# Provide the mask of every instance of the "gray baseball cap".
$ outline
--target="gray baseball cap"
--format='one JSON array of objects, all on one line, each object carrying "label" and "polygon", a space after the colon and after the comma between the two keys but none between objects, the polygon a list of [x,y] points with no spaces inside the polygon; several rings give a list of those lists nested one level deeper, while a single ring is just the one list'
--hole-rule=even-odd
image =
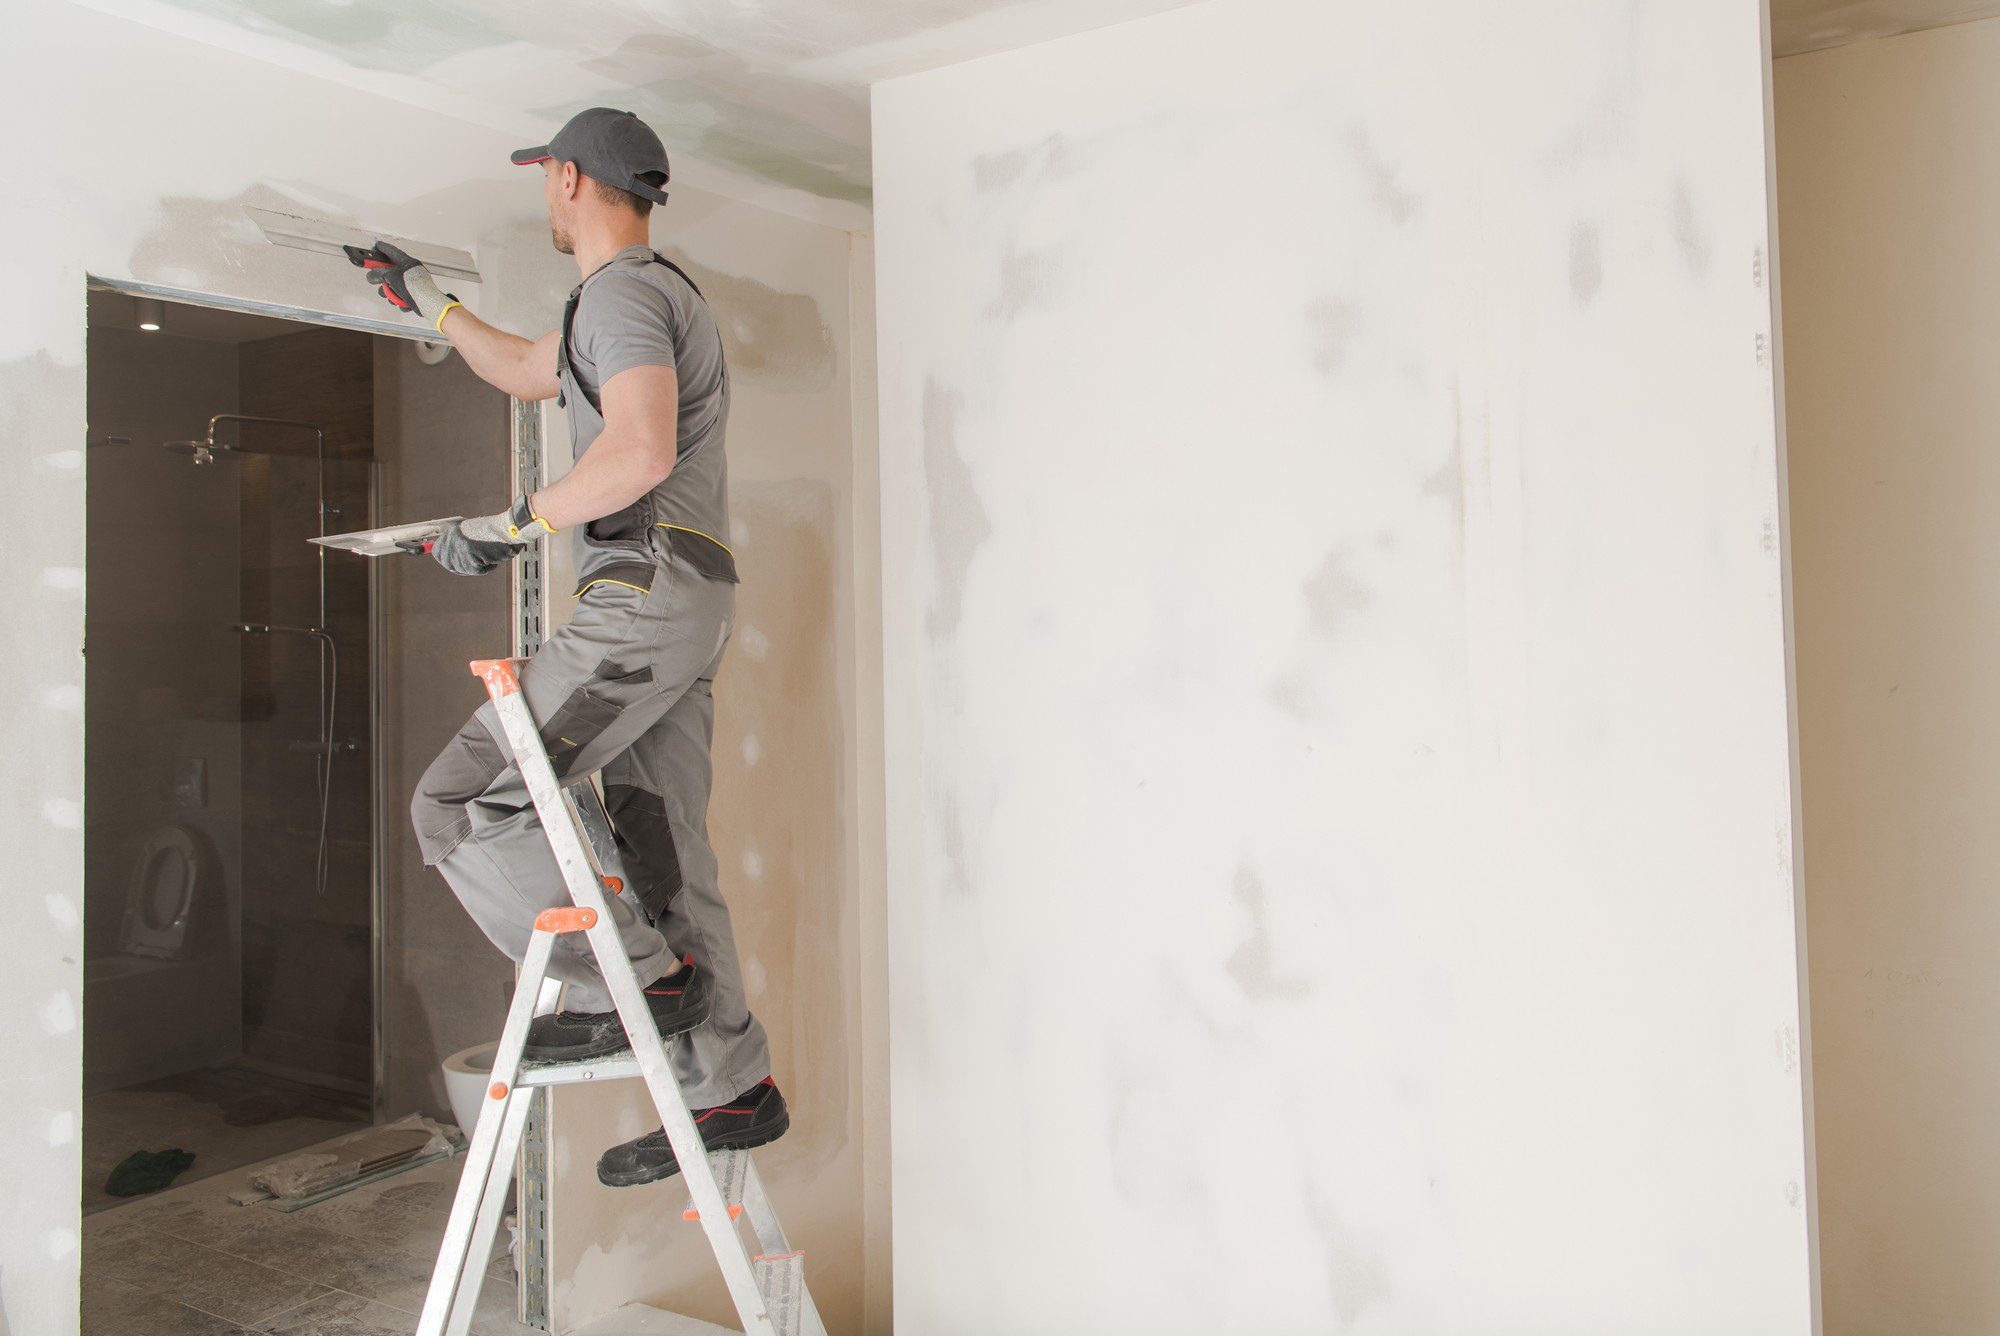
[{"label": "gray baseball cap", "polygon": [[667,154],[658,136],[632,112],[596,106],[575,114],[546,145],[520,149],[509,155],[515,165],[534,165],[551,159],[575,163],[583,174],[658,204],[668,199],[664,188],[670,176]]}]

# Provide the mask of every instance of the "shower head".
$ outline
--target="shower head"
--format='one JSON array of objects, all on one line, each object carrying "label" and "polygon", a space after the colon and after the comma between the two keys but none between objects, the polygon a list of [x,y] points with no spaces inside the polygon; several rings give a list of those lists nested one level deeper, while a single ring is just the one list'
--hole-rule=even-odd
[{"label": "shower head", "polygon": [[219,423],[231,421],[300,429],[313,432],[319,441],[319,455],[324,454],[324,431],[317,424],[295,420],[231,413],[219,413],[209,419],[207,433],[203,438],[162,442],[164,449],[192,455],[192,462],[197,465],[212,465],[220,454],[265,455],[277,457],[297,457],[293,451],[279,450],[243,442],[220,442],[215,438]]},{"label": "shower head", "polygon": [[163,448],[172,452],[190,455],[193,463],[199,466],[214,463],[215,447],[210,442],[203,440],[180,440],[163,442]]}]

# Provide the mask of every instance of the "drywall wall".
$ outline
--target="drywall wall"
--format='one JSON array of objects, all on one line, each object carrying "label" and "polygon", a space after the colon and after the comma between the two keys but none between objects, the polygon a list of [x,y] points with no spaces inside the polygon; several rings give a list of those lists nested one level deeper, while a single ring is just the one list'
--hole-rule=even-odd
[{"label": "drywall wall", "polygon": [[914,1332],[1807,1333],[1813,1321],[1798,1005],[1760,12],[1733,1],[1540,5],[1534,24],[1474,0],[1415,8],[1224,0],[879,86],[874,105],[880,351],[896,1321]]},{"label": "drywall wall", "polygon": [[[872,607],[863,604],[874,579],[860,518],[872,495],[857,479],[858,459],[873,457],[865,421],[855,426],[857,338],[867,333],[868,289],[852,285],[849,236],[767,213],[750,218],[739,210],[660,230],[655,240],[687,266],[721,320],[734,391],[730,429],[732,542],[743,577],[733,642],[716,681],[715,786],[708,819],[752,1005],[769,1031],[777,1079],[793,1111],[793,1131],[758,1157],[794,1242],[806,1249],[809,1285],[832,1333],[886,1330],[886,1312],[864,1317],[870,1285],[863,1231],[865,1117],[884,1102],[885,1082],[865,1067],[868,1033],[863,980],[884,976],[880,949],[866,935],[863,888],[861,832],[867,819],[861,753],[868,700],[880,698]],[[555,1330],[573,1330],[635,1298],[714,1321],[735,1321],[712,1262],[690,1227],[676,1224],[687,1194],[679,1180],[641,1189],[604,1189],[593,1178],[597,1151],[658,1125],[641,1090],[562,1089],[552,1122],[566,1148],[558,1157],[549,1206]]]},{"label": "drywall wall", "polygon": [[[35,257],[15,275],[0,321],[0,408],[6,412],[14,501],[0,535],[0,619],[9,629],[11,691],[0,707],[0,744],[35,763],[8,768],[0,830],[24,893],[0,954],[5,1000],[33,1031],[33,1062],[14,1062],[0,1081],[0,1140],[11,1147],[8,1219],[0,1228],[0,1332],[57,1334],[74,1329],[82,948],[82,641],[84,470],[84,295],[87,275],[377,321],[389,313],[340,260],[268,246],[241,211],[247,203],[473,250],[486,282],[457,287],[475,310],[519,330],[551,328],[576,274],[571,262],[550,250],[536,182],[504,161],[518,138],[315,79],[54,0],[16,18],[0,62],[0,108],[12,123],[42,126],[34,179],[0,200],[0,240],[11,254]],[[819,265],[820,246],[845,247],[837,229],[763,230],[764,211],[682,187],[660,223],[660,241],[688,237],[685,255],[769,302],[792,300],[797,271]],[[760,438],[760,421],[785,426],[783,412],[763,417],[755,401],[790,389],[742,376],[732,454],[752,479],[757,455],[793,459],[794,442]],[[840,922],[852,923],[857,885],[848,871],[795,878],[816,897],[840,897]],[[815,238],[811,255],[755,254],[735,237]],[[851,686],[835,690],[837,751],[828,763],[845,776]],[[470,712],[479,693],[469,676],[445,712]],[[846,559],[837,524],[846,492],[835,492],[834,557]],[[835,612],[832,633],[840,645],[856,634]],[[860,1228],[825,1215],[819,1231]],[[810,372],[838,383],[841,364]],[[800,1126],[826,1113],[801,1107]],[[781,1203],[792,1185],[772,1174]]]},{"label": "drywall wall", "polygon": [[1894,38],[1777,62],[1776,98],[1810,976],[1826,1327],[1831,1336],[1893,1331],[1918,1336],[2000,1328],[2000,1279],[1990,1261],[2000,1242],[2000,1157],[1991,1132],[2000,1121],[2000,1066],[1992,1058],[2000,1006],[1991,978],[2000,925],[1990,872],[2000,855],[1989,814],[2000,795],[1995,681],[2000,679],[2000,578],[1993,555],[1992,499],[2000,489],[1990,427],[2000,409],[1990,353],[2000,339],[1992,293],[2000,271],[2000,187],[1990,169],[1991,127],[2000,115],[2000,23],[1989,22]]},{"label": "drywall wall", "polygon": [[2000,4],[1993,0],[1769,0],[1774,53],[1782,57],[1900,34],[1991,18],[2000,13]]}]

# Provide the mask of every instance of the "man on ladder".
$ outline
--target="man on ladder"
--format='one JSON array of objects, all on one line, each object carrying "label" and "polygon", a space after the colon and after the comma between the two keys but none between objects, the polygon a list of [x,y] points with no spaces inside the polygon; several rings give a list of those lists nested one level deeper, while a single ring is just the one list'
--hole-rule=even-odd
[{"label": "man on ladder", "polygon": [[[712,683],[733,625],[737,574],[728,538],[725,438],[731,388],[717,326],[693,281],[649,247],[649,211],[667,198],[668,160],[659,138],[631,113],[596,107],[573,116],[549,144],[514,152],[513,163],[541,166],[554,246],[576,259],[583,280],[570,296],[561,328],[529,341],[475,318],[412,257],[385,242],[349,254],[392,305],[432,322],[483,380],[525,401],[561,397],[577,456],[569,474],[495,514],[451,523],[433,545],[433,557],[454,575],[485,575],[553,532],[572,531],[581,579],[573,619],[545,642],[520,672],[523,691],[559,780],[570,784],[600,770],[629,891],[657,927],[618,894],[608,909],[662,1037],[686,1036],[672,1047],[673,1072],[709,1150],[752,1147],[777,1139],[789,1125],[761,1025],[750,1013],[705,822],[711,779]],[[518,963],[541,910],[570,904],[564,879],[489,701],[428,767],[411,805],[426,864],[437,866],[482,931]],[[558,937],[549,973],[567,986],[564,1009],[532,1021],[524,1055],[531,1062],[569,1062],[619,1053],[630,1043],[582,934]],[[603,1152],[597,1174],[609,1186],[638,1186],[679,1172],[673,1151],[659,1130]]]}]

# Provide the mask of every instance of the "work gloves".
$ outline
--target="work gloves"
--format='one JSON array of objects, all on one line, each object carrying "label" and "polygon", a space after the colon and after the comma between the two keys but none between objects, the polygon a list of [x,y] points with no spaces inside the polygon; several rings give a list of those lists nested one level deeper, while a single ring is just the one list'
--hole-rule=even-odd
[{"label": "work gloves", "polygon": [[452,307],[462,305],[454,295],[442,291],[423,263],[391,243],[378,239],[371,248],[342,246],[352,264],[364,269],[366,278],[377,287],[384,299],[399,310],[417,314],[441,332],[442,320]]},{"label": "work gloves", "polygon": [[483,575],[507,563],[520,550],[557,530],[532,512],[529,493],[518,496],[509,510],[492,515],[448,522],[430,546],[430,553],[439,564],[454,574],[468,576]]}]

